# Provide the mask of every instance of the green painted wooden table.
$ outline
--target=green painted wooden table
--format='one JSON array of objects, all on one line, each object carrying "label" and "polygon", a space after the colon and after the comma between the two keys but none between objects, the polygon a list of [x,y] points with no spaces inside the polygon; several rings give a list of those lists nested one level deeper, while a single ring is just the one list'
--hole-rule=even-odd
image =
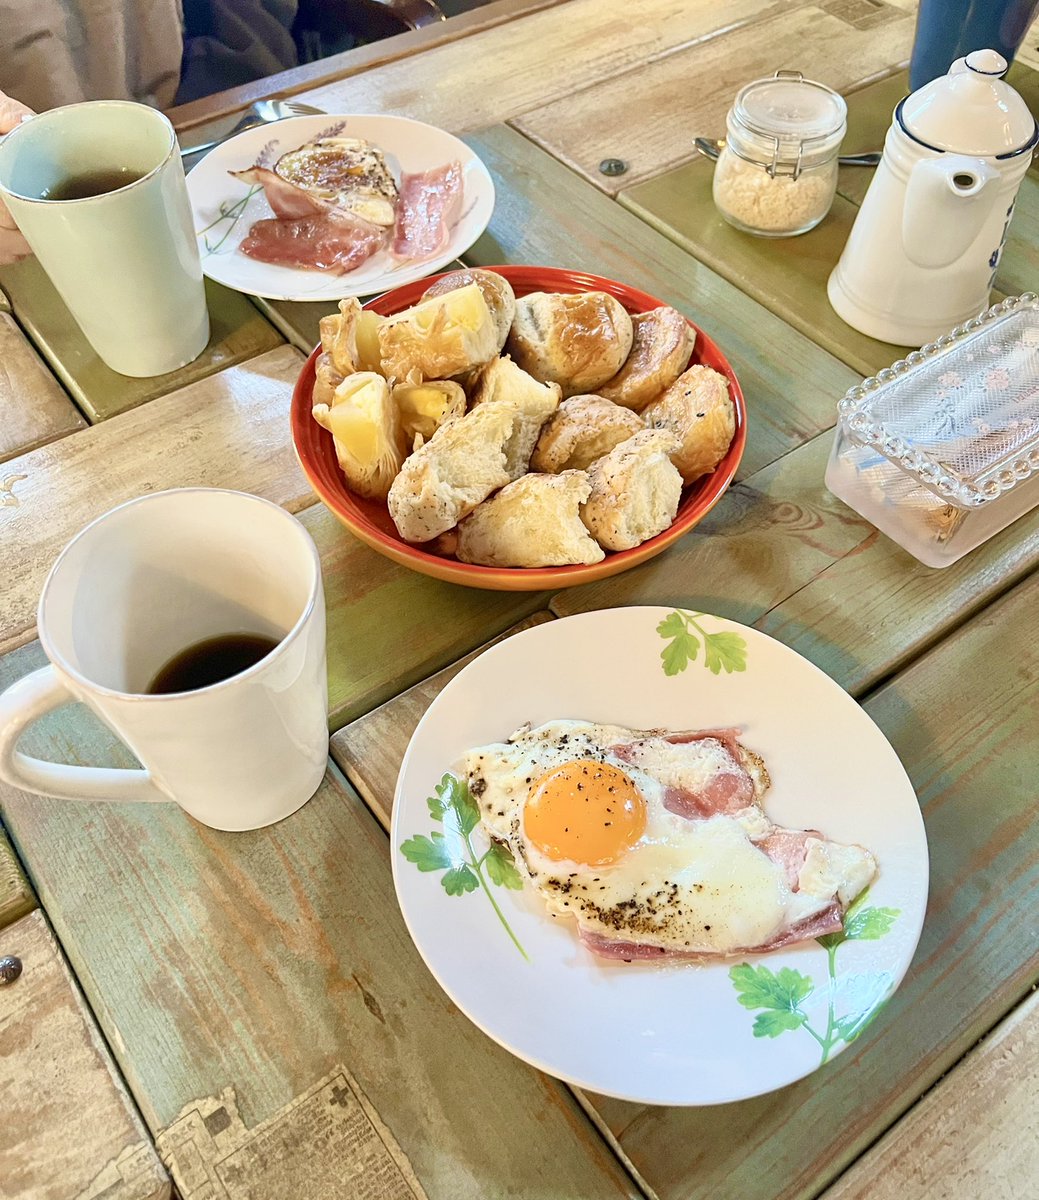
[{"label": "green painted wooden table", "polygon": [[[330,111],[394,111],[432,121],[463,135],[491,170],[498,198],[491,223],[465,260],[575,266],[641,287],[685,311],[725,349],[746,394],[750,430],[738,477],[711,515],[662,556],[613,579],[552,594],[467,590],[406,571],[352,538],[316,500],[292,455],[286,419],[291,386],[327,306],[258,301],[211,286],[212,342],[196,364],[156,381],[125,381],[99,365],[33,260],[2,268],[0,396],[13,417],[0,432],[0,688],[44,662],[34,627],[38,590],[56,553],[81,525],[124,499],[163,487],[215,483],[265,495],[298,515],[320,551],[328,605],[331,762],[318,795],[288,821],[248,835],[199,827],[175,807],[61,803],[0,786],[0,947],[22,946],[32,969],[0,996],[0,1094],[17,1095],[35,1061],[49,1064],[37,1085],[46,1105],[18,1105],[0,1130],[0,1191],[15,1196],[168,1196],[171,1177],[182,1197],[317,1200],[337,1195],[784,1200],[984,1196],[1004,1200],[1039,1193],[1035,1164],[989,1110],[992,1093],[1028,1098],[1039,1076],[1039,1007],[1026,999],[1039,974],[1039,823],[1032,794],[1039,735],[1039,512],[1033,512],[944,572],[925,568],[826,491],[822,481],[837,401],[847,388],[904,352],[850,331],[830,311],[823,290],[871,175],[845,167],[833,212],[815,232],[786,242],[745,238],[719,221],[710,198],[711,165],[693,154],[691,134],[717,132],[734,87],[786,65],[841,88],[849,102],[848,150],[878,147],[904,82],[915,8],[913,0],[739,0],[731,5],[663,0],[500,0],[473,14],[266,81],[266,94],[295,94]],[[394,899],[387,837],[396,773],[416,722],[450,677],[491,640],[578,612],[635,603],[704,609],[760,628],[815,662],[862,704],[898,751],[920,799],[931,851],[931,896],[921,944],[902,988],[856,1044],[827,1068],[773,1095],[715,1108],[654,1108],[578,1091],[526,1066],[479,1033],[438,989],[408,937]],[[26,735],[26,750],[69,761],[124,765],[129,754],[84,708],[56,711]],[[1005,294],[1034,287],[1039,195],[1033,172],[1023,188],[996,286]],[[254,84],[176,115],[196,142],[259,92]],[[1039,58],[1024,52],[1011,77],[1029,103],[1039,103]],[[76,1163],[57,1150],[75,1112],[88,1150]],[[87,1084],[69,1092],[63,1062],[78,1063]],[[599,174],[601,157],[625,159],[625,176]],[[1039,1137],[1035,1116],[1015,1111],[1024,1139]],[[945,1129],[962,1136],[963,1154],[947,1153]]]}]

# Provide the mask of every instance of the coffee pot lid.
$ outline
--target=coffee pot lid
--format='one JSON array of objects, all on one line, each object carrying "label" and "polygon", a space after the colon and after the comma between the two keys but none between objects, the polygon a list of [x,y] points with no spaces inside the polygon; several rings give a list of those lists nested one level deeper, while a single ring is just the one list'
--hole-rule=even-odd
[{"label": "coffee pot lid", "polygon": [[930,149],[987,157],[1009,157],[1030,150],[1038,139],[1036,122],[1021,96],[1002,78],[1009,64],[997,51],[982,48],[954,61],[946,75],[936,78],[904,99],[896,109],[895,118],[909,136]]}]

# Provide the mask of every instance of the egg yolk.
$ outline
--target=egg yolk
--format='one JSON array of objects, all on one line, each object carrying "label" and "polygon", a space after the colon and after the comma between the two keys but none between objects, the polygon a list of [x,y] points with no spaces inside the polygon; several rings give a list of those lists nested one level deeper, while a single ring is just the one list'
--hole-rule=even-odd
[{"label": "egg yolk", "polygon": [[642,837],[647,821],[646,803],[631,777],[616,767],[593,760],[578,760],[563,765],[543,776],[532,789],[525,806],[524,825],[527,839],[551,860],[570,860],[591,866],[606,865],[617,861]]}]

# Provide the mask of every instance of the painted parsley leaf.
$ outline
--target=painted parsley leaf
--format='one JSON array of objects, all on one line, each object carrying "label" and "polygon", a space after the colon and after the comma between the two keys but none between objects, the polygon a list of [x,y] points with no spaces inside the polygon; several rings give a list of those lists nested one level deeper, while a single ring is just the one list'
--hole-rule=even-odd
[{"label": "painted parsley leaf", "polygon": [[430,839],[423,835],[415,835],[404,842],[400,848],[406,859],[418,867],[420,871],[428,872],[452,867],[461,859],[453,851],[442,833],[434,832]]},{"label": "painted parsley leaf", "polygon": [[786,1031],[796,1030],[806,1023],[807,1018],[804,1013],[797,1011],[788,1011],[768,1010],[757,1014],[752,1027],[752,1032],[755,1037],[767,1037],[774,1038]]},{"label": "painted parsley leaf", "polygon": [[673,676],[683,671],[692,662],[696,660],[699,649],[699,640],[688,628],[684,619],[680,613],[672,612],[657,627],[657,632],[663,638],[671,640],[661,653],[665,675]]},{"label": "painted parsley leaf", "polygon": [[738,1002],[747,1009],[767,1009],[790,1014],[795,1013],[801,1002],[813,991],[813,984],[810,978],[791,968],[782,968],[777,973],[764,966],[755,967],[744,963],[730,969],[729,975],[738,993]]},{"label": "painted parsley leaf", "polygon": [[492,843],[485,860],[488,876],[493,884],[515,890],[522,890],[523,884],[522,878],[507,847],[497,842]]},{"label": "painted parsley leaf", "polygon": [[828,949],[833,949],[848,940],[878,940],[889,932],[894,922],[900,914],[900,910],[884,907],[866,906],[868,887],[856,899],[848,909],[845,917],[843,930],[834,933],[821,936],[815,940]]},{"label": "painted parsley leaf", "polygon": [[746,643],[743,637],[734,632],[704,633],[705,664],[710,671],[717,676],[722,669],[727,673],[746,671]]},{"label": "painted parsley leaf", "polygon": [[441,882],[446,893],[450,896],[461,895],[476,890],[480,884],[477,877],[468,864],[461,863],[445,873]]}]

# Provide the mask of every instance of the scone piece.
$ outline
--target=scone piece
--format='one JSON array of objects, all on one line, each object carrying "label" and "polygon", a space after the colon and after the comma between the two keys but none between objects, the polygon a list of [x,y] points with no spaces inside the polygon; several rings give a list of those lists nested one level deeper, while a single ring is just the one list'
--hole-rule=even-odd
[{"label": "scone piece", "polygon": [[312,408],[321,405],[332,407],[335,389],[344,381],[344,375],[336,369],[330,353],[326,351],[319,355],[315,364],[315,381],[312,393]]},{"label": "scone piece", "polygon": [[379,374],[372,372],[356,372],[345,377],[332,393],[331,403],[315,403],[312,409],[313,418],[332,434],[339,465],[351,490],[364,497],[384,500],[404,459],[406,447],[387,381]]},{"label": "scone piece", "polygon": [[432,437],[438,428],[451,419],[463,416],[466,410],[467,402],[465,394],[460,385],[451,381],[398,382],[392,389],[392,397],[408,446],[415,450]]},{"label": "scone piece", "polygon": [[427,300],[385,319],[378,329],[382,372],[395,380],[415,379],[448,379],[487,363],[498,354],[497,326],[478,285],[474,283]]},{"label": "scone piece", "polygon": [[457,558],[463,562],[498,567],[542,567],[597,563],[605,557],[603,550],[589,535],[579,516],[580,507],[591,491],[587,473],[569,470],[557,475],[530,473],[511,483],[479,507],[458,526]]},{"label": "scone piece", "polygon": [[564,397],[592,392],[618,372],[631,350],[633,336],[631,318],[619,301],[604,292],[569,294],[536,292],[516,300],[516,311],[506,348],[519,366],[541,381],[559,383]]},{"label": "scone piece", "polygon": [[735,434],[735,409],[729,393],[727,377],[709,367],[696,365],[684,372],[662,395],[643,410],[642,416],[649,427],[671,430],[679,440],[680,446],[671,456],[685,484],[713,471],[724,456]]},{"label": "scone piece", "polygon": [[475,283],[479,288],[494,319],[498,338],[497,353],[503,347],[511,327],[515,312],[516,298],[510,283],[501,275],[488,270],[473,268],[450,272],[436,281],[423,293],[422,300],[430,299]]},{"label": "scone piece", "polygon": [[519,367],[507,356],[492,361],[479,372],[470,388],[470,404],[473,409],[488,403],[502,404],[517,414],[517,424],[510,442],[507,468],[513,481],[527,471],[533,450],[543,426],[557,409],[560,401],[560,389],[558,383],[542,384]]},{"label": "scone piece", "polygon": [[355,296],[339,301],[339,312],[320,318],[319,329],[322,347],[340,374],[344,376],[357,371],[380,371],[380,357],[377,330],[385,318],[372,311],[363,309]]},{"label": "scone piece", "polygon": [[600,395],[637,412],[641,411],[675,381],[687,365],[695,343],[695,331],[681,314],[669,306],[661,307],[632,317],[633,335],[632,349],[620,371],[598,389]]},{"label": "scone piece", "polygon": [[563,401],[541,430],[530,464],[532,470],[553,473],[571,469],[583,470],[646,426],[637,414],[598,395],[574,395]]},{"label": "scone piece", "polygon": [[581,518],[593,537],[605,549],[618,550],[630,549],[669,528],[677,513],[682,487],[682,478],[668,456],[678,447],[678,439],[667,430],[643,430],[619,445],[589,468],[590,494],[581,509]]},{"label": "scone piece", "polygon": [[517,419],[513,411],[501,405],[488,404],[440,426],[429,440],[407,458],[389,490],[387,501],[389,512],[402,538],[410,542],[420,543],[429,541],[453,527],[494,491],[510,481],[510,476],[506,468],[507,450]]}]

